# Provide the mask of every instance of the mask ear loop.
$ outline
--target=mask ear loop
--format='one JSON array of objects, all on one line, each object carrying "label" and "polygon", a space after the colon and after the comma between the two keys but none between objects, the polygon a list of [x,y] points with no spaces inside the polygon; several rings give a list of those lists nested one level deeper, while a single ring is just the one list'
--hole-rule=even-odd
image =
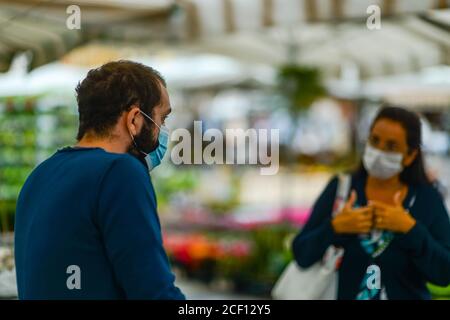
[{"label": "mask ear loop", "polygon": [[[128,131],[130,136],[132,140],[133,144],[137,150],[145,156],[148,156],[148,153],[143,152],[137,145],[137,143],[135,141],[134,137],[131,133],[129,129]],[[144,115],[148,117],[147,115],[140,110],[140,112],[144,114]],[[151,118],[150,119],[154,122]],[[156,123],[155,124],[156,126]]]},{"label": "mask ear loop", "polygon": [[141,114],[142,113],[146,118],[150,119],[161,131],[161,127],[149,116],[141,110],[139,110]]},{"label": "mask ear loop", "polygon": [[163,132],[167,134],[168,136],[170,132],[170,131],[164,124],[161,126],[158,125],[152,118],[142,111],[140,109],[140,111],[145,117],[149,119],[159,128],[160,132]]},{"label": "mask ear loop", "polygon": [[[136,149],[140,152],[145,156],[148,156],[148,153],[146,153],[141,150],[138,147],[133,136],[129,130],[128,130],[133,143]],[[146,118],[150,119],[159,129],[161,131],[162,129],[153,119],[141,110],[138,111],[143,114]]]},{"label": "mask ear loop", "polygon": [[130,136],[132,140],[133,144],[137,150],[145,156],[148,156],[148,154],[142,151],[137,145],[133,136],[129,130],[129,132]]}]

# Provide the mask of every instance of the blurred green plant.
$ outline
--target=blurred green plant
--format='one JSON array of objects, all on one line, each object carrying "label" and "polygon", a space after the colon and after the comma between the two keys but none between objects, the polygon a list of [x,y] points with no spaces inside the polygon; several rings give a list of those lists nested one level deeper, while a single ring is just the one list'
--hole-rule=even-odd
[{"label": "blurred green plant", "polygon": [[205,201],[205,205],[210,211],[212,213],[219,216],[228,214],[235,209],[240,206],[241,184],[241,175],[238,173],[230,172],[230,182],[229,180],[230,185],[228,189],[227,196],[223,198],[219,199]]},{"label": "blurred green plant", "polygon": [[194,171],[190,170],[176,170],[168,166],[163,171],[155,172],[155,174],[152,173],[152,178],[154,181],[154,186],[156,191],[158,206],[165,206],[169,204],[171,199],[177,194],[190,191],[196,187],[198,180],[196,176]]},{"label": "blurred green plant", "polygon": [[433,299],[440,300],[450,300],[450,285],[446,287],[443,287],[428,283],[427,286],[430,291],[430,292],[432,295]]},{"label": "blurred green plant", "polygon": [[278,87],[280,92],[287,100],[290,114],[296,117],[303,111],[308,108],[319,98],[325,94],[325,89],[322,83],[322,79],[320,71],[318,68],[293,64],[288,64],[280,67],[278,73]]},{"label": "blurred green plant", "polygon": [[[278,90],[282,97],[285,103],[282,103],[287,110],[290,116],[291,124],[292,129],[297,127],[299,119],[305,116],[305,113],[316,100],[325,95],[326,91],[322,83],[322,78],[320,70],[317,68],[309,66],[305,66],[291,63],[283,65],[278,69]],[[284,156],[283,159],[288,164],[292,164],[297,161],[296,156],[290,148],[283,151]],[[296,130],[290,130],[288,141],[293,141],[295,136]]]},{"label": "blurred green plant", "polygon": [[281,273],[287,265],[292,259],[292,254],[289,248],[285,247],[286,239],[292,236],[293,230],[292,226],[282,224],[263,227],[248,231],[247,236],[252,245],[251,251],[248,257],[241,259],[233,257],[218,262],[218,272],[221,276],[234,282],[236,291],[247,294],[253,294],[265,296],[269,296],[271,289]]},{"label": "blurred green plant", "polygon": [[14,200],[0,200],[0,230],[2,233],[6,233],[12,231],[13,231],[14,227],[15,213],[15,207],[16,203],[14,198]]},{"label": "blurred green plant", "polygon": [[74,107],[67,105],[42,109],[37,107],[38,99],[42,96],[30,97],[17,97],[0,98],[1,109],[0,114],[0,148],[1,152],[0,161],[0,228],[3,232],[12,231],[14,226],[16,200],[27,177],[35,166],[41,161],[45,159],[44,152],[48,157],[61,147],[73,143],[76,132],[77,118],[73,113]]}]

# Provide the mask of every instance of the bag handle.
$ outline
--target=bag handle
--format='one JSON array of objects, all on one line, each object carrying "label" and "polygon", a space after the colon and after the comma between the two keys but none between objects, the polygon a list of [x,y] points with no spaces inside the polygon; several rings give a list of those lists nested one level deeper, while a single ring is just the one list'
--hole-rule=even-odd
[{"label": "bag handle", "polygon": [[[336,195],[332,215],[334,217],[341,212],[344,207],[350,192],[351,184],[351,176],[348,174],[338,174],[338,183]],[[329,271],[333,270],[336,271],[340,266],[341,261],[344,254],[344,249],[336,247],[332,245],[328,247],[322,259],[322,267]]]},{"label": "bag handle", "polygon": [[332,214],[333,218],[334,217],[341,212],[344,207],[350,192],[351,184],[351,176],[348,174],[339,174],[338,177],[338,185],[336,194],[335,203]]}]

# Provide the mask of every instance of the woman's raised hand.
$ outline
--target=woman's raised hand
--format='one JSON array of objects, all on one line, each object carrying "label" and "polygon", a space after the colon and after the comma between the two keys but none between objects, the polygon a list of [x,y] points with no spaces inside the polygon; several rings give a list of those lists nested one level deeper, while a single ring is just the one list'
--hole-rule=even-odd
[{"label": "woman's raised hand", "polygon": [[402,233],[406,233],[413,228],[416,222],[414,218],[403,208],[402,203],[402,192],[397,192],[394,196],[394,205],[388,205],[384,203],[377,201],[371,201],[368,205],[374,209],[375,219],[375,228],[382,230],[387,230]]},{"label": "woman's raised hand", "polygon": [[352,190],[351,194],[342,211],[338,214],[332,219],[332,226],[335,232],[339,234],[363,234],[368,233],[371,231],[373,224],[373,208],[368,206],[355,209],[353,207],[357,199],[357,195],[355,190]]}]

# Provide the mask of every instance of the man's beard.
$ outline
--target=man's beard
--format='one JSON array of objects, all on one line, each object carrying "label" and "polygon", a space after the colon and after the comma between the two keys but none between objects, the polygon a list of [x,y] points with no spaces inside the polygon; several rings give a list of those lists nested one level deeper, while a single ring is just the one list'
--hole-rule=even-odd
[{"label": "man's beard", "polygon": [[132,141],[129,147],[127,152],[131,155],[135,157],[141,162],[147,166],[145,159],[146,155],[153,151],[158,147],[159,143],[158,139],[154,136],[152,128],[153,126],[149,128],[147,124],[144,124],[142,128],[140,133],[134,136],[134,142]]}]

